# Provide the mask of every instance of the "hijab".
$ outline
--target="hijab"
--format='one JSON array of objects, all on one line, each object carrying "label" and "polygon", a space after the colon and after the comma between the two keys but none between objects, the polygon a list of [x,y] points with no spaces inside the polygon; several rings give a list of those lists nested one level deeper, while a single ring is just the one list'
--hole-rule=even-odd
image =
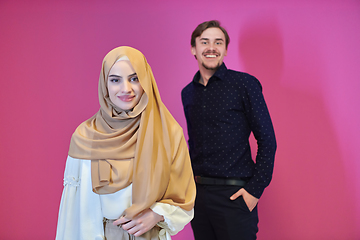
[{"label": "hijab", "polygon": [[[132,184],[132,205],[126,209],[123,215],[128,218],[132,218],[144,210],[151,207],[155,202],[160,202],[178,206],[187,211],[193,209],[195,196],[195,185],[188,151],[182,128],[175,120],[162,102],[151,68],[143,54],[134,48],[123,46],[114,49],[107,54],[102,63],[102,67],[99,79],[99,95],[100,109],[95,115],[78,126],[72,136],[69,151],[69,155],[74,158],[91,160],[91,168],[92,186],[94,193],[105,194],[113,193]],[[130,111],[124,111],[111,102],[108,92],[107,85],[109,71],[116,62],[126,57],[133,67],[137,75],[144,92],[136,106]]]}]

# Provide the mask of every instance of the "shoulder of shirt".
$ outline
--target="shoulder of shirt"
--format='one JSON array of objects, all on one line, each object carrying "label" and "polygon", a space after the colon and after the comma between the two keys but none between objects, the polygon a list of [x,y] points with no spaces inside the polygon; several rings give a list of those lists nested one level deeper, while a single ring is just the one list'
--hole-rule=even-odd
[{"label": "shoulder of shirt", "polygon": [[250,86],[254,84],[258,85],[261,89],[262,87],[260,81],[255,77],[245,72],[237,71],[231,69],[227,69],[227,73],[228,75],[226,78],[230,81],[239,81],[245,85],[246,86]]},{"label": "shoulder of shirt", "polygon": [[227,69],[227,74],[231,74],[229,75],[236,77],[240,79],[245,79],[249,78],[250,79],[256,79],[255,77],[245,72],[238,71],[230,69]]},{"label": "shoulder of shirt", "polygon": [[182,89],[181,94],[182,95],[186,92],[190,90],[193,86],[193,81],[192,81],[189,83]]}]

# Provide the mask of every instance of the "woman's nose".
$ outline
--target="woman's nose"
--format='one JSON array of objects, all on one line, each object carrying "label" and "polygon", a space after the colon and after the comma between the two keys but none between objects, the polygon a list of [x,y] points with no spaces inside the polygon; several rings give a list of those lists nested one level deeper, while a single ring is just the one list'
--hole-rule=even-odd
[{"label": "woman's nose", "polygon": [[131,92],[131,84],[127,81],[123,81],[121,85],[121,91],[125,93],[130,92]]}]

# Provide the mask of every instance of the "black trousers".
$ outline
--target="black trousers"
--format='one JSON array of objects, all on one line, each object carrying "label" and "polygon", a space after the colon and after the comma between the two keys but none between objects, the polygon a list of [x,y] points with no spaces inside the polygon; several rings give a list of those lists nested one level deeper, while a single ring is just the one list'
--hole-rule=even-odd
[{"label": "black trousers", "polygon": [[208,185],[196,184],[197,188],[197,193],[194,211],[194,218],[191,222],[195,240],[254,240],[258,231],[258,219],[257,206],[251,213],[242,197],[240,197],[235,200],[230,200],[230,196],[236,192],[242,187],[234,186],[228,186]]}]

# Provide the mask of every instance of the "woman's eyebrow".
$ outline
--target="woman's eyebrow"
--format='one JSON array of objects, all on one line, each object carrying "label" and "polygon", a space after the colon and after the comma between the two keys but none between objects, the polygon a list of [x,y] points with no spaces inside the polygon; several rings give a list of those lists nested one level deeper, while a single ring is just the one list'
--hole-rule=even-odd
[{"label": "woman's eyebrow", "polygon": [[[111,77],[117,77],[121,78],[121,76],[114,74],[108,76]],[[131,74],[127,77],[132,77],[138,75],[135,73]]]},{"label": "woman's eyebrow", "polygon": [[113,74],[111,75],[108,76],[110,77],[121,77],[121,76]]}]

